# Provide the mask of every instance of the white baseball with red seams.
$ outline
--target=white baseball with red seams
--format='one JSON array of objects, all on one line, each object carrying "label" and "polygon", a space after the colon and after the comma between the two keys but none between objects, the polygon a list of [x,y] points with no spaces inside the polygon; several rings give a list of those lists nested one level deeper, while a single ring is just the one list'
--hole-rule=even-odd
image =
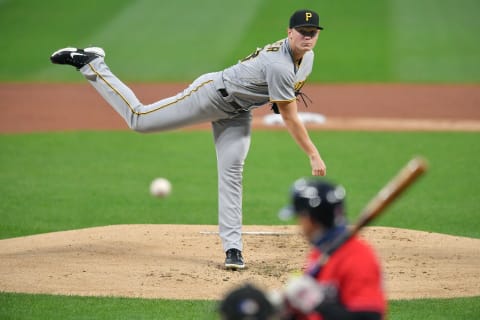
[{"label": "white baseball with red seams", "polygon": [[172,190],[172,186],[169,180],[165,178],[156,178],[151,182],[150,187],[150,192],[152,196],[159,197],[161,198],[166,197],[170,195]]}]

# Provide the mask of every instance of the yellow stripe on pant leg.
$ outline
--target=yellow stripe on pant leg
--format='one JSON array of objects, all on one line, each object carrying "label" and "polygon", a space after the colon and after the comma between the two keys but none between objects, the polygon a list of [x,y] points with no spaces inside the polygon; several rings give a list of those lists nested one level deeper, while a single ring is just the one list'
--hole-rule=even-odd
[{"label": "yellow stripe on pant leg", "polygon": [[178,102],[183,100],[188,97],[193,93],[196,92],[202,87],[207,84],[211,82],[213,82],[213,80],[209,80],[205,82],[202,83],[187,94],[179,99],[176,99],[176,100],[166,104],[158,106],[157,108],[144,112],[139,112],[134,110],[133,108],[124,96],[96,70],[89,62],[89,66],[93,72],[119,96],[121,97],[121,98],[127,105],[131,111],[133,113],[137,115],[142,115],[151,113],[167,107],[172,105]]}]

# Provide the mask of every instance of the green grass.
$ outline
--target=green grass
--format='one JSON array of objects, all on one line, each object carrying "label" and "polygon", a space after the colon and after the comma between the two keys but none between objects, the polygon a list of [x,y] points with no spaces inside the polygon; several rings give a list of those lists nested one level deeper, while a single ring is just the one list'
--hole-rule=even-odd
[{"label": "green grass", "polygon": [[[115,223],[214,223],[216,199],[215,157],[212,139],[208,133],[185,134],[143,135],[125,132],[121,133],[71,133],[4,136],[0,138],[3,151],[0,162],[2,169],[1,176],[3,199],[0,210],[4,228],[0,234],[9,236],[50,231],[53,225],[57,230]],[[148,190],[150,181],[156,176],[167,176],[175,186],[174,196],[163,201],[149,197]],[[34,210],[28,208],[34,206]]]},{"label": "green grass", "polygon": [[201,320],[216,319],[217,302],[213,301],[160,300],[144,299],[118,298],[80,297],[76,296],[66,297],[59,296],[0,293],[0,319],[10,320],[19,319],[41,320],[46,319],[78,320],[83,319],[120,320],[140,319],[144,320],[149,319],[175,320],[182,319],[197,319]]},{"label": "green grass", "polygon": [[[216,309],[217,301],[150,300],[142,299],[121,298],[69,297],[5,293],[0,293],[0,318],[12,320],[17,319],[28,319],[32,320],[51,319],[73,320],[86,319],[116,320],[127,319],[160,319],[164,320],[193,319],[203,320],[212,319],[219,319]],[[469,298],[447,299],[429,299],[402,301],[391,301],[389,305],[389,319],[394,320],[420,319],[425,320],[440,320],[445,319],[468,320],[477,318],[480,307],[480,297],[473,297]]]},{"label": "green grass", "polygon": [[0,32],[4,45],[0,53],[0,81],[46,81],[50,82],[81,81],[77,73],[50,64],[48,57],[54,50],[67,45],[78,46],[100,45],[106,49],[108,63],[117,74],[128,81],[177,81],[188,82],[202,73],[220,70],[235,63],[258,47],[285,37],[289,17],[294,10],[309,7],[319,12],[325,30],[321,33],[316,50],[317,61],[310,82],[480,82],[480,66],[477,62],[480,51],[480,43],[477,39],[480,28],[480,20],[476,18],[480,8],[480,2],[474,0],[371,0],[367,3],[345,0],[314,2],[307,0],[258,0],[243,4],[233,1],[212,0],[167,2],[148,0],[130,1],[126,0],[82,1],[82,9],[73,9],[68,1],[52,0],[44,3],[32,0],[12,1],[0,1]]},{"label": "green grass", "polygon": [[480,297],[471,297],[467,298],[447,299],[426,299],[402,301],[391,301],[389,305],[389,319],[394,320],[409,320],[413,319],[432,320],[448,320],[452,319],[459,320],[468,320],[478,318],[480,307]]},{"label": "green grass", "polygon": [[391,29],[389,23],[391,16],[389,12],[389,1],[381,0],[371,0],[367,3],[360,1],[337,0],[337,1],[322,2],[320,11],[323,15],[325,30],[320,34],[315,51],[316,55],[315,72],[312,76],[312,81],[340,82],[397,81],[392,72],[392,66],[395,62],[391,60],[390,53]]},{"label": "green grass", "polygon": [[[145,135],[128,132],[82,132],[6,135],[0,135],[1,152],[0,157],[0,215],[1,219],[0,238],[103,225],[137,223],[162,223],[217,224],[216,163],[211,132],[179,132]],[[377,224],[480,238],[480,223],[476,216],[479,208],[476,186],[480,185],[480,169],[474,165],[480,156],[479,133],[414,133],[312,132],[311,136],[320,149],[327,164],[329,179],[344,185],[348,191],[347,205],[349,216],[353,219],[368,201],[412,156],[421,155],[427,157],[431,167],[428,173],[378,220]],[[307,159],[286,132],[255,131],[252,138],[252,146],[245,165],[244,220],[245,224],[281,224],[276,215],[278,209],[286,203],[289,186],[297,177],[310,175],[310,168]],[[151,180],[159,175],[171,179],[174,188],[172,196],[162,201],[149,196],[148,187]]]},{"label": "green grass", "polygon": [[391,2],[390,10],[392,17],[391,22],[391,44],[392,76],[399,81],[408,81],[429,82],[438,79],[447,79],[452,82],[479,82],[480,66],[478,62],[479,53],[479,42],[473,40],[473,33],[480,32],[480,21],[477,14],[480,8],[480,2],[475,0],[395,0]]}]

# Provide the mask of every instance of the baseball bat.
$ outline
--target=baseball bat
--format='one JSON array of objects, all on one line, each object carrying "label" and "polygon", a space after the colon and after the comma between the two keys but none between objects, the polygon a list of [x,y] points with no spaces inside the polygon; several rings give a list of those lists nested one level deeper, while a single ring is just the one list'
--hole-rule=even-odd
[{"label": "baseball bat", "polygon": [[420,157],[417,157],[412,159],[399,171],[397,175],[386,184],[372,199],[362,211],[358,219],[351,227],[349,232],[353,235],[357,233],[362,228],[367,225],[381,214],[385,209],[388,206],[416,180],[420,176],[427,170],[428,166],[426,160]]},{"label": "baseball bat", "polygon": [[331,246],[324,250],[311,274],[315,276],[319,273],[322,267],[328,260],[330,256],[334,252],[353,236],[357,234],[360,230],[371,222],[376,218],[402,193],[419,177],[427,170],[428,166],[426,160],[421,157],[415,157],[408,162],[370,201],[361,212],[356,222],[348,228],[344,234],[336,239],[336,241],[332,242]]}]

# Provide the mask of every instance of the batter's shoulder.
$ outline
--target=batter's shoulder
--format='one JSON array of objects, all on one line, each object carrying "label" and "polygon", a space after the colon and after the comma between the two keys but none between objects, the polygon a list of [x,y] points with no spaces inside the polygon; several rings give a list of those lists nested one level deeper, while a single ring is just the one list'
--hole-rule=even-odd
[{"label": "batter's shoulder", "polygon": [[365,258],[366,256],[375,257],[376,255],[375,249],[373,247],[370,243],[363,239],[357,236],[353,236],[351,240],[346,243],[346,251],[348,251],[347,255],[354,256],[361,256]]}]

